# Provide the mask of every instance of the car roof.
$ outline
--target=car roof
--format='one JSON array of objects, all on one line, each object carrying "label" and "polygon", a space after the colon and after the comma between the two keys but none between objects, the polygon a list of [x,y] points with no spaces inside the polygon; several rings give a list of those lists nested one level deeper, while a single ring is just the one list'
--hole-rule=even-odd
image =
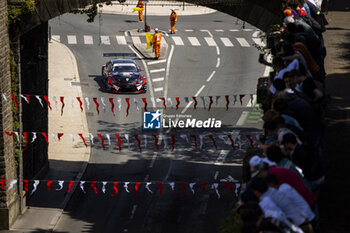
[{"label": "car roof", "polygon": [[113,64],[118,63],[131,63],[136,65],[136,62],[134,60],[128,59],[112,59],[111,61]]}]

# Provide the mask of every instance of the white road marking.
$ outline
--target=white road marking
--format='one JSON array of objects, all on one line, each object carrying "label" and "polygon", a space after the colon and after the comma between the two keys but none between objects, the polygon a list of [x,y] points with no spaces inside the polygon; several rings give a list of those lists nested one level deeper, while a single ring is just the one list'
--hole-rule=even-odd
[{"label": "white road marking", "polygon": [[242,114],[236,124],[238,126],[242,126],[244,124],[249,112],[247,111],[243,111]]},{"label": "white road marking", "polygon": [[132,37],[132,40],[134,44],[141,44],[141,41],[139,37],[134,37],[136,36]]},{"label": "white road marking", "polygon": [[269,74],[271,67],[270,66],[266,66],[265,69],[263,76],[263,77],[267,77]]},{"label": "white road marking", "polygon": [[200,43],[196,37],[188,37],[188,39],[190,42],[192,46],[200,46]]},{"label": "white road marking", "polygon": [[60,42],[60,35],[52,35],[51,38],[56,41],[59,42]]},{"label": "white road marking", "polygon": [[252,104],[253,106],[256,101],[257,95],[254,94],[253,97],[253,101],[250,100],[252,99],[249,100],[246,107],[252,107]]},{"label": "white road marking", "polygon": [[199,30],[202,32],[207,32],[208,33],[210,37],[214,37],[213,36],[209,30]]},{"label": "white road marking", "polygon": [[128,35],[128,31],[125,31],[124,34],[126,38]]},{"label": "white road marking", "polygon": [[205,85],[202,85],[202,86],[197,92],[195,95],[196,98],[202,91],[205,87]]},{"label": "white road marking", "polygon": [[164,95],[165,99],[167,98],[168,84],[169,74],[170,70],[170,66],[172,57],[174,50],[174,45],[171,45],[171,49],[169,53],[166,70],[165,81],[165,88]]},{"label": "white road marking", "polygon": [[101,42],[101,44],[110,45],[110,41],[109,36],[100,36]]},{"label": "white road marking", "polygon": [[242,47],[250,47],[250,46],[246,39],[244,38],[236,37],[238,38],[236,38],[238,42],[239,42]]},{"label": "white road marking", "polygon": [[222,29],[215,29],[216,32],[224,32],[224,30]]},{"label": "white road marking", "polygon": [[163,60],[151,61],[146,64],[151,65],[152,65],[166,62],[166,59],[161,59]]},{"label": "white road marking", "polygon": [[220,57],[217,57],[217,62],[216,67],[217,69],[220,65]]},{"label": "white road marking", "polygon": [[261,31],[255,31],[252,36],[252,37],[256,38],[254,37],[258,37],[258,36],[260,32]]},{"label": "white road marking", "polygon": [[194,102],[191,100],[182,111],[181,114],[184,114],[192,103]]},{"label": "white road marking", "polygon": [[220,38],[223,43],[226,47],[234,47],[234,46],[230,40],[230,39],[226,37],[222,37]]},{"label": "white road marking", "polygon": [[195,30],[191,29],[186,29],[183,31],[188,32],[193,32]]},{"label": "white road marking", "polygon": [[[141,55],[130,45],[127,46],[138,56],[138,58],[142,61],[144,68],[145,66],[146,77],[150,77],[150,74],[147,66],[145,61]],[[150,94],[151,98],[154,98],[154,94],[152,86],[152,82],[150,78],[147,78],[148,82],[147,82],[149,86]]]},{"label": "white road marking", "polygon": [[133,219],[135,213],[137,208],[137,205],[133,205],[133,208],[131,212],[131,217],[129,218]]},{"label": "white road marking", "polygon": [[243,31],[253,31],[253,29],[243,29]]},{"label": "white road marking", "polygon": [[184,45],[183,40],[182,41],[181,37],[177,36],[173,36],[172,38],[175,44],[178,45]]},{"label": "white road marking", "polygon": [[84,35],[84,44],[93,44],[93,37],[89,35]]},{"label": "white road marking", "polygon": [[163,91],[163,87],[158,87],[160,88],[154,88],[155,93],[156,92],[160,92]]},{"label": "white road marking", "polygon": [[265,45],[264,41],[263,41],[259,38],[252,38],[253,41],[257,44],[262,47],[265,47]]},{"label": "white road marking", "polygon": [[75,35],[69,35],[67,36],[68,44],[77,44],[77,40]]},{"label": "white road marking", "polygon": [[127,43],[126,38],[123,36],[116,36],[117,43],[121,45],[126,45]]},{"label": "white road marking", "polygon": [[209,82],[212,78],[216,72],[217,71],[213,71],[206,81]]},{"label": "white road marking", "polygon": [[216,44],[215,40],[211,37],[204,37],[205,41],[207,42],[208,46],[216,46]]},{"label": "white road marking", "polygon": [[161,78],[153,78],[152,80],[153,82],[157,82],[164,81],[164,77],[159,77]]},{"label": "white road marking", "polygon": [[237,29],[231,29],[228,31],[235,32],[240,31]]},{"label": "white road marking", "polygon": [[157,157],[157,152],[154,152],[151,162],[149,166],[149,168],[152,168],[154,165],[155,161]]},{"label": "white road marking", "polygon": [[165,71],[165,68],[160,68],[162,69],[158,69],[150,70],[150,73],[154,73],[161,72]]},{"label": "white road marking", "polygon": [[220,51],[219,46],[216,46],[217,55],[219,56],[220,55]]}]

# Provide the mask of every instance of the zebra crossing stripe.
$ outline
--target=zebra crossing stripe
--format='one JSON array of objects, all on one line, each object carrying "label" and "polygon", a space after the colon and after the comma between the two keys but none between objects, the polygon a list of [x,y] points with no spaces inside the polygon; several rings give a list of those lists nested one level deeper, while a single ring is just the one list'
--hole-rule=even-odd
[{"label": "zebra crossing stripe", "polygon": [[238,42],[239,42],[242,47],[250,47],[250,46],[246,39],[244,38],[236,37],[238,38],[236,38]]},{"label": "zebra crossing stripe", "polygon": [[141,44],[141,41],[139,37],[132,37],[132,40],[134,44]]},{"label": "zebra crossing stripe", "polygon": [[101,45],[102,44],[110,45],[110,41],[109,36],[102,36],[100,37],[101,41]]},{"label": "zebra crossing stripe", "polygon": [[68,44],[77,44],[77,40],[75,35],[67,35],[67,38]]},{"label": "zebra crossing stripe", "polygon": [[163,91],[163,87],[159,87],[161,88],[154,88],[154,90],[155,92],[159,92]]},{"label": "zebra crossing stripe", "polygon": [[175,44],[178,45],[184,45],[183,40],[182,41],[181,37],[177,36],[173,36],[172,38]]},{"label": "zebra crossing stripe", "polygon": [[191,29],[186,29],[183,31],[188,32],[193,32],[195,30]]},{"label": "zebra crossing stripe", "polygon": [[56,41],[59,42],[60,42],[60,35],[52,35],[51,38]]},{"label": "zebra crossing stripe", "polygon": [[122,45],[126,45],[127,44],[126,39],[124,36],[116,36],[117,42],[118,44]]},{"label": "zebra crossing stripe", "polygon": [[216,46],[216,44],[215,40],[211,37],[204,37],[205,41],[207,42],[208,46]]},{"label": "zebra crossing stripe", "polygon": [[240,31],[238,29],[230,29],[229,31],[233,32]]},{"label": "zebra crossing stripe", "polygon": [[252,38],[255,43],[262,47],[265,47],[265,43],[259,38]]},{"label": "zebra crossing stripe", "polygon": [[150,70],[150,73],[154,73],[161,72],[165,71],[165,68],[160,68],[162,69],[158,69]]},{"label": "zebra crossing stripe", "polygon": [[84,44],[93,44],[93,37],[88,35],[84,35]]},{"label": "zebra crossing stripe", "polygon": [[228,40],[230,39],[226,37],[222,37],[220,38],[223,43],[226,47],[234,47],[234,46],[230,40]]},{"label": "zebra crossing stripe", "polygon": [[188,39],[190,42],[192,46],[200,46],[200,43],[196,37],[188,37]]},{"label": "zebra crossing stripe", "polygon": [[156,78],[152,79],[153,82],[157,82],[164,81],[164,77],[159,77],[161,78]]},{"label": "zebra crossing stripe", "polygon": [[216,32],[224,32],[224,30],[222,29],[215,29]]}]

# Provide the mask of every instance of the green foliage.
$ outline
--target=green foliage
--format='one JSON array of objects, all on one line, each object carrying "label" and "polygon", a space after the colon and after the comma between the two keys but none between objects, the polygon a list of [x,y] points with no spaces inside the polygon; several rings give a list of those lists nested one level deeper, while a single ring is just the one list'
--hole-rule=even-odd
[{"label": "green foliage", "polygon": [[96,3],[94,4],[87,9],[78,10],[74,10],[70,13],[79,14],[86,14],[88,17],[87,22],[91,23],[94,22],[95,16],[96,16],[98,11],[97,5]]},{"label": "green foliage", "polygon": [[223,229],[222,227],[221,233],[239,233],[241,232],[242,222],[236,208],[235,208],[230,211],[229,215],[224,221],[222,225]]},{"label": "green foliage", "polygon": [[19,5],[14,5],[8,2],[8,24],[9,26],[17,24],[22,18],[24,14],[33,13],[35,10],[35,0],[21,0]]}]

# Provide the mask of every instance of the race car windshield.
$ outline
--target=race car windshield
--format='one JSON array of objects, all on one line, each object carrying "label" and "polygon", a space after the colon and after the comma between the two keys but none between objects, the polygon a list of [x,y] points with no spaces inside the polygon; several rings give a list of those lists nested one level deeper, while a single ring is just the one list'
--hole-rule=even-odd
[{"label": "race car windshield", "polygon": [[113,71],[116,72],[137,72],[137,68],[134,66],[128,66],[122,65],[124,66],[120,66],[116,65],[118,66],[114,66]]}]

